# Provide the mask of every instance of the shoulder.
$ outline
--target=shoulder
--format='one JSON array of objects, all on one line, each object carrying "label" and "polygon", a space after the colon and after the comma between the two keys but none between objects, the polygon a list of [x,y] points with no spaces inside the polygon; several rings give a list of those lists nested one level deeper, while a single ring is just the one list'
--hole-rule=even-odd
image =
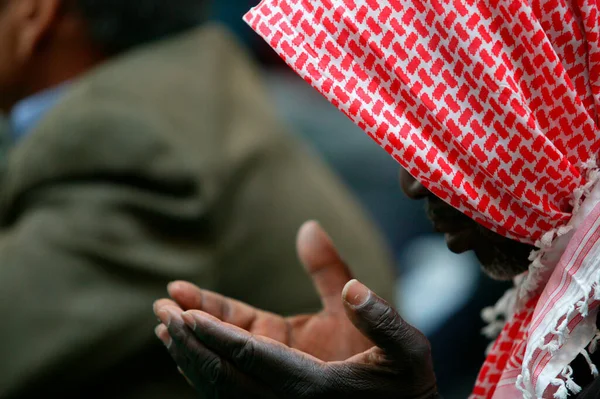
[{"label": "shoulder", "polygon": [[68,94],[66,99],[48,114],[35,130],[14,148],[11,154],[10,163],[26,162],[27,164],[44,162],[49,169],[60,165],[69,166],[74,163],[79,170],[104,165],[119,168],[129,164],[143,162],[154,159],[171,150],[172,145],[168,139],[168,125],[162,118],[143,107],[139,107],[118,96],[82,95],[75,92]]},{"label": "shoulder", "polygon": [[3,201],[14,202],[25,193],[31,193],[43,187],[60,187],[69,184],[87,185],[91,181],[103,180],[120,182],[129,181],[143,181],[164,184],[180,183],[195,184],[192,168],[180,155],[179,144],[169,138],[169,126],[166,120],[145,107],[140,107],[121,98],[110,96],[83,95],[73,92],[51,111],[35,130],[11,150],[5,164],[5,172],[2,181]]}]

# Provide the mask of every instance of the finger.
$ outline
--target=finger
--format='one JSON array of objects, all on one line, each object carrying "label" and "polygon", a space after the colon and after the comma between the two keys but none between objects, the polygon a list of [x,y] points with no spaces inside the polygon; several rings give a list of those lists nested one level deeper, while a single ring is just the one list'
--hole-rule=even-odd
[{"label": "finger", "polygon": [[324,363],[314,357],[288,347],[274,340],[265,337],[255,336],[242,329],[232,325],[224,323],[208,314],[198,311],[187,311],[182,316],[187,325],[192,328],[195,335],[201,343],[232,364],[235,368],[270,387],[280,394],[292,397],[317,389],[324,373]]},{"label": "finger", "polygon": [[389,355],[397,359],[429,359],[429,343],[425,336],[418,330],[403,320],[396,310],[389,304],[370,290],[360,282],[353,280],[345,286],[342,296],[348,316],[355,326],[376,345]]},{"label": "finger", "polygon": [[178,366],[178,371],[183,377],[190,386],[194,387],[194,386],[191,380],[186,376],[184,371]]},{"label": "finger", "polygon": [[274,398],[273,393],[234,368],[231,364],[223,360],[216,354],[200,343],[186,326],[179,312],[172,308],[165,308],[161,310],[161,318],[168,322],[168,327],[163,324],[159,325],[156,330],[157,335],[166,346],[168,351],[177,364],[180,371],[194,388],[206,397],[233,398]]},{"label": "finger", "polygon": [[184,310],[196,309],[204,311],[211,314],[220,319],[229,313],[229,301],[234,301],[215,293],[204,290],[191,283],[183,281],[176,281],[169,283],[167,289],[171,298],[177,302]]},{"label": "finger", "polygon": [[327,310],[342,309],[342,304],[340,300],[340,295],[345,285],[352,277],[350,270],[340,256],[331,239],[317,222],[311,221],[306,223],[300,228],[297,239],[297,249],[300,259],[304,266],[307,272],[311,277],[317,290],[325,309]]},{"label": "finger", "polygon": [[172,340],[168,332],[167,327],[163,324],[159,324],[155,329],[155,333],[158,338],[162,341],[165,346],[165,347],[169,348],[172,344]]},{"label": "finger", "polygon": [[210,291],[204,290],[190,283],[181,281],[177,281],[169,284],[168,291],[171,297],[185,310],[200,310],[210,314],[219,319],[231,324],[244,328],[248,327],[258,316],[261,311],[251,306],[241,302]]},{"label": "finger", "polygon": [[160,299],[156,301],[155,301],[153,305],[153,310],[154,314],[158,317],[158,312],[162,309],[166,308],[167,307],[179,308],[180,310],[180,306],[172,300],[168,299]]},{"label": "finger", "polygon": [[170,296],[185,310],[199,310],[207,313],[225,322],[249,331],[254,334],[267,336],[283,343],[287,343],[288,338],[288,327],[284,318],[278,315],[260,310],[237,300],[231,299],[210,291],[203,290],[190,283],[181,281],[177,281],[169,284],[168,289]]}]

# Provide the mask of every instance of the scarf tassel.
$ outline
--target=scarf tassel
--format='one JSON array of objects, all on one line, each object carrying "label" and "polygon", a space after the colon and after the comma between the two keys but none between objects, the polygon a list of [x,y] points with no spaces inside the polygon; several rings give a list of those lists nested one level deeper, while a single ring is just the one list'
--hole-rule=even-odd
[{"label": "scarf tassel", "polygon": [[596,333],[594,337],[591,342],[590,342],[588,351],[592,354],[596,352],[598,345],[599,340],[600,342],[600,330],[596,330]]},{"label": "scarf tassel", "polygon": [[594,378],[598,377],[598,370],[595,364],[593,363],[589,354],[585,349],[581,349],[580,354],[583,356],[587,363],[590,368],[590,371]]}]

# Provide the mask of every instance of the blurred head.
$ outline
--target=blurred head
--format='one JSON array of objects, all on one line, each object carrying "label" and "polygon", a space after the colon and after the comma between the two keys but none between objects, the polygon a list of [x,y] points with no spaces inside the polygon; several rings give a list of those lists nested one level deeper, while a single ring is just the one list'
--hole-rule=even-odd
[{"label": "blurred head", "polygon": [[109,57],[146,43],[190,29],[201,22],[205,13],[205,1],[201,0],[0,0],[0,110],[8,112],[16,102],[29,95],[78,76]]},{"label": "blurred head", "polygon": [[427,203],[426,213],[433,223],[436,231],[444,233],[447,245],[452,252],[461,253],[471,250],[475,253],[484,271],[493,278],[501,280],[508,280],[527,270],[530,263],[528,259],[530,253],[535,248],[504,237],[478,224],[448,204],[436,197],[406,171],[401,170],[401,184],[403,190],[410,199],[425,199]]}]

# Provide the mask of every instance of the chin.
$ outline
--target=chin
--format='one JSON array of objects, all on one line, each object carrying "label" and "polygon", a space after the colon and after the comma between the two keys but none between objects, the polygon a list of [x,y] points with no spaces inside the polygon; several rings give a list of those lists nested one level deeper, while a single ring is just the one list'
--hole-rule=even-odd
[{"label": "chin", "polygon": [[528,257],[516,257],[514,253],[507,253],[498,248],[494,248],[493,252],[488,250],[485,254],[477,253],[480,251],[474,251],[480,263],[483,272],[494,280],[503,281],[509,281],[513,279],[517,276],[528,270],[529,264]]},{"label": "chin", "polygon": [[488,265],[481,263],[481,270],[489,277],[494,280],[499,281],[511,281],[517,276],[524,271],[518,271],[508,270],[504,267],[500,267],[497,265]]},{"label": "chin", "polygon": [[503,281],[508,281],[525,272],[529,269],[530,264],[529,257],[534,247],[508,239],[497,234],[478,225],[478,229],[477,239],[472,248],[476,256],[480,263],[483,272],[493,279]]}]

